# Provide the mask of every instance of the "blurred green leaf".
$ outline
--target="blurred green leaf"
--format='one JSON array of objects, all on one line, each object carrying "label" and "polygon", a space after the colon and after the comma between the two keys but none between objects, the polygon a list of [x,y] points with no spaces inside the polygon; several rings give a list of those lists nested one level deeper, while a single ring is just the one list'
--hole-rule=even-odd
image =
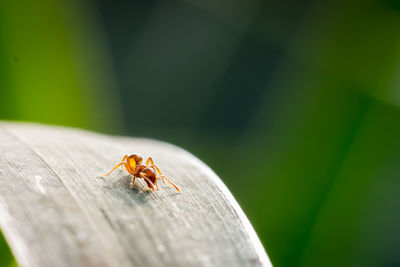
[{"label": "blurred green leaf", "polygon": [[0,230],[0,266],[4,267],[9,266],[17,266],[16,262],[15,262],[12,254]]},{"label": "blurred green leaf", "polygon": [[1,79],[0,118],[34,121],[72,126],[107,131],[120,129],[120,118],[117,95],[111,95],[113,84],[101,35],[98,31],[94,14],[89,4],[77,1],[56,1],[42,0],[34,1],[0,1],[0,60]]},{"label": "blurred green leaf", "polygon": [[[398,231],[393,231],[395,222],[400,223],[397,211],[400,206],[390,187],[400,188],[396,180],[400,171],[398,160],[400,156],[400,111],[398,104],[397,72],[400,66],[398,28],[400,20],[400,15],[378,1],[355,1],[343,2],[321,3],[292,42],[289,54],[283,67],[275,74],[275,79],[267,86],[276,88],[272,99],[265,99],[265,104],[247,137],[237,145],[237,149],[227,161],[227,166],[223,171],[227,177],[234,177],[232,189],[260,235],[273,263],[277,266],[396,266],[397,261],[394,251],[400,239]],[[249,177],[245,186],[243,182],[244,177]],[[375,225],[369,225],[368,220],[373,220]]]}]

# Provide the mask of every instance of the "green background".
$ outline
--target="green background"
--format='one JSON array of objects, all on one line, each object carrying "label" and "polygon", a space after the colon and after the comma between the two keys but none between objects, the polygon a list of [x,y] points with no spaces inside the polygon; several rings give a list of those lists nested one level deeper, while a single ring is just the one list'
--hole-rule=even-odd
[{"label": "green background", "polygon": [[[215,170],[232,192],[255,228],[274,266],[400,266],[400,261],[400,178],[400,4],[395,0],[283,1],[240,0],[224,1],[119,1],[73,1],[60,0],[14,1],[0,0],[0,119],[37,122],[78,127],[105,133],[156,138],[176,144],[194,153]],[[5,241],[0,239],[0,266],[15,265]]]}]

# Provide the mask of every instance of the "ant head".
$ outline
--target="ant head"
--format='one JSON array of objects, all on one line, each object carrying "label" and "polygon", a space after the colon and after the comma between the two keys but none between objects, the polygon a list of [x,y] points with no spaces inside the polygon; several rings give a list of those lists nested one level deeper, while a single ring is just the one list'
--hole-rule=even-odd
[{"label": "ant head", "polygon": [[136,164],[138,164],[138,165],[142,163],[143,159],[141,155],[137,154],[133,154],[128,157],[131,158],[135,160]]}]

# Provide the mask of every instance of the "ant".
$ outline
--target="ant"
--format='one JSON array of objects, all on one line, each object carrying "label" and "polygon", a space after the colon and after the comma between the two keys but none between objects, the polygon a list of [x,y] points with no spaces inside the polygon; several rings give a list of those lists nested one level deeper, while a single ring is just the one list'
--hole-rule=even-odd
[{"label": "ant", "polygon": [[[133,154],[129,155],[125,155],[119,164],[116,165],[111,171],[104,175],[99,176],[103,178],[108,175],[120,166],[124,165],[129,174],[133,175],[131,184],[130,189],[133,189],[135,185],[135,178],[143,178],[147,184],[150,189],[154,192],[154,184],[158,190],[159,188],[157,184],[157,179],[161,178],[164,184],[166,184],[165,181],[166,180],[179,192],[181,190],[166,177],[162,175],[160,170],[154,163],[151,157],[147,158],[146,165],[141,164],[143,160],[142,156],[138,154]],[[156,174],[157,171],[158,177]]]}]

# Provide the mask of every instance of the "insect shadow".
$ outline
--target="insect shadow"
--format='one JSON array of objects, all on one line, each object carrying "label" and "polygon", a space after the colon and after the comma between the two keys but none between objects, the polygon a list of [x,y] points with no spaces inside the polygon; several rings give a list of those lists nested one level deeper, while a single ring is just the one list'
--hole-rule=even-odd
[{"label": "insect shadow", "polygon": [[118,199],[124,203],[124,205],[130,206],[134,206],[140,204],[144,204],[149,201],[152,197],[151,196],[151,190],[147,188],[144,184],[138,183],[133,190],[129,188],[132,180],[132,176],[128,175],[124,175],[119,178],[115,180],[113,180],[111,185],[103,186],[103,190],[107,192],[107,194],[114,198]]}]

